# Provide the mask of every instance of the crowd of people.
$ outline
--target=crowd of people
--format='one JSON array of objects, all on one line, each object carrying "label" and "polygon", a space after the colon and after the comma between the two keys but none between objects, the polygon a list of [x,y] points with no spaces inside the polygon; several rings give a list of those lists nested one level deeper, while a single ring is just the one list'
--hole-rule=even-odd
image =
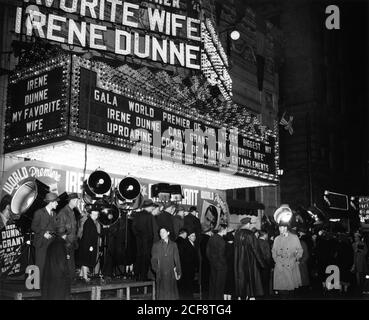
[{"label": "crowd of people", "polygon": [[[117,223],[106,230],[98,221],[99,209],[92,207],[89,212],[83,212],[80,217],[76,217],[76,209],[81,201],[76,193],[69,194],[66,205],[55,212],[60,200],[56,193],[47,193],[44,200],[46,205],[34,213],[31,228],[34,233],[35,263],[40,269],[42,294],[45,299],[69,299],[71,284],[75,281],[89,282],[92,275],[116,276],[120,266],[124,266],[121,275],[139,281],[156,280],[157,299],[194,299],[211,300],[288,298],[294,296],[321,294],[328,291],[326,267],[334,264],[339,270],[339,286],[335,288],[343,294],[367,292],[366,277],[368,273],[368,259],[367,240],[358,232],[353,234],[329,232],[326,228],[292,228],[288,221],[278,221],[275,231],[266,228],[256,229],[249,217],[242,218],[238,226],[233,228],[224,223],[201,225],[196,206],[188,210],[174,203],[158,204],[149,199],[143,201],[141,208],[129,216],[123,214]],[[10,197],[4,197],[0,203],[1,223],[6,226],[10,219]],[[293,214],[289,206],[282,206],[278,212]],[[103,251],[105,256],[102,269],[100,257]]]}]

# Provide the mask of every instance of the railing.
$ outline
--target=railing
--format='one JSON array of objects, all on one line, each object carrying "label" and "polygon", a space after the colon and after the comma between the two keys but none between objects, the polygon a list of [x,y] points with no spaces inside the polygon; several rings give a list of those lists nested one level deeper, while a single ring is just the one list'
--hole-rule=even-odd
[{"label": "railing", "polygon": [[[95,284],[79,286],[73,286],[71,289],[71,296],[73,296],[81,294],[90,293],[90,300],[105,300],[101,293],[105,291],[116,291],[116,296],[112,298],[105,298],[111,300],[131,300],[132,296],[131,288],[139,288],[143,287],[143,297],[146,298],[148,294],[148,287],[153,287],[150,295],[153,301],[156,297],[155,282],[153,281],[130,282],[126,282],[103,284]],[[17,289],[7,288],[0,291],[0,296],[4,298],[10,298],[14,300],[35,299],[41,299],[41,290],[25,290]]]}]

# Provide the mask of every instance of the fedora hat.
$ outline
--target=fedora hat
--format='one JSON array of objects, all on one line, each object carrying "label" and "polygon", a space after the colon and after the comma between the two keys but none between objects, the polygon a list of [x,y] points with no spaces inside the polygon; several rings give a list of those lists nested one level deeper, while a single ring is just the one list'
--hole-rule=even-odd
[{"label": "fedora hat", "polygon": [[251,218],[250,217],[246,217],[242,219],[241,218],[240,223],[243,225],[247,225],[245,224],[251,223]]},{"label": "fedora hat", "polygon": [[48,202],[47,203],[55,201],[59,201],[61,199],[59,199],[57,194],[55,193],[49,192],[51,193],[47,193],[44,199],[44,202]]},{"label": "fedora hat", "polygon": [[76,193],[72,193],[68,194],[68,198],[67,196],[68,201],[74,199],[79,198],[79,195]]},{"label": "fedora hat", "polygon": [[143,201],[142,208],[146,208],[151,206],[155,207],[159,206],[158,205],[154,203],[152,199],[146,199]]}]

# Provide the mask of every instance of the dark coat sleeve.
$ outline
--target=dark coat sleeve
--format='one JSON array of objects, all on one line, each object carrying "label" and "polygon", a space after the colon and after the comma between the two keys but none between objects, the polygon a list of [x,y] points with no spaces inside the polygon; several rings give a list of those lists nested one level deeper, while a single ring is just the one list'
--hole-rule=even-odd
[{"label": "dark coat sleeve", "polygon": [[156,274],[158,277],[159,265],[159,246],[157,241],[153,246],[151,252],[151,265],[153,270]]},{"label": "dark coat sleeve", "polygon": [[44,244],[49,242],[51,240],[45,239],[44,234],[48,231],[54,231],[52,230],[48,230],[49,223],[48,222],[47,216],[44,215],[46,210],[46,209],[42,208],[42,209],[37,210],[34,214],[33,220],[32,221],[31,228],[35,233],[34,243],[35,247],[42,247]]},{"label": "dark coat sleeve", "polygon": [[225,253],[226,242],[220,237],[219,237],[215,235],[210,238],[208,242],[206,251],[210,264],[214,267],[218,269],[224,268],[226,266]]},{"label": "dark coat sleeve", "polygon": [[252,237],[251,235],[251,248],[258,263],[261,268],[265,268],[266,266],[265,262],[262,255],[259,243],[257,238],[253,235]]},{"label": "dark coat sleeve", "polygon": [[174,245],[173,252],[174,260],[177,274],[180,276],[182,275],[182,271],[181,266],[179,254],[177,245],[174,241],[173,243],[173,247]]},{"label": "dark coat sleeve", "polygon": [[62,236],[66,234],[67,232],[65,225],[66,223],[66,217],[65,210],[63,207],[59,212],[56,221],[56,228],[58,235]]},{"label": "dark coat sleeve", "polygon": [[140,232],[139,228],[140,222],[140,214],[139,212],[133,217],[132,226],[132,231],[135,236],[138,236]]},{"label": "dark coat sleeve", "polygon": [[58,236],[62,236],[66,235],[66,241],[67,245],[70,245],[75,243],[77,238],[77,223],[74,216],[74,212],[72,216],[72,218],[68,213],[68,209],[64,206],[60,211],[56,218],[56,229]]},{"label": "dark coat sleeve", "polygon": [[153,236],[152,215],[145,211],[141,211],[143,212],[140,212],[134,217],[132,225],[132,230],[135,236],[147,239],[151,239],[154,237]]},{"label": "dark coat sleeve", "polygon": [[96,227],[94,223],[91,219],[88,219],[85,224],[84,227],[83,237],[85,237],[87,242],[89,246],[96,246],[97,244],[97,240],[99,235],[97,231]]},{"label": "dark coat sleeve", "polygon": [[41,229],[41,212],[42,211],[38,210],[34,213],[34,216],[32,222],[31,229],[36,233],[40,233]]},{"label": "dark coat sleeve", "polygon": [[265,267],[269,267],[272,265],[272,261],[271,250],[269,244],[266,240],[258,240],[261,253],[264,263]]},{"label": "dark coat sleeve", "polygon": [[99,235],[96,226],[91,218],[87,218],[87,219],[83,226],[83,232],[82,237],[80,241],[79,248],[79,264],[92,267],[95,265],[97,257],[98,249],[98,237]]}]

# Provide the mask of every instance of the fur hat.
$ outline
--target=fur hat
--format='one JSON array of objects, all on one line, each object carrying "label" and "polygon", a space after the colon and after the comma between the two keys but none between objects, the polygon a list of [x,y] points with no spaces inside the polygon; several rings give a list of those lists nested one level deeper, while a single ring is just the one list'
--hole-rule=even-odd
[{"label": "fur hat", "polygon": [[146,199],[143,201],[142,208],[146,208],[151,206],[154,207],[158,207],[158,205],[154,203],[152,199]]},{"label": "fur hat", "polygon": [[292,211],[289,206],[290,205],[284,204],[282,204],[274,213],[273,218],[274,216],[274,219],[278,225],[288,225],[288,224],[292,217]]}]

